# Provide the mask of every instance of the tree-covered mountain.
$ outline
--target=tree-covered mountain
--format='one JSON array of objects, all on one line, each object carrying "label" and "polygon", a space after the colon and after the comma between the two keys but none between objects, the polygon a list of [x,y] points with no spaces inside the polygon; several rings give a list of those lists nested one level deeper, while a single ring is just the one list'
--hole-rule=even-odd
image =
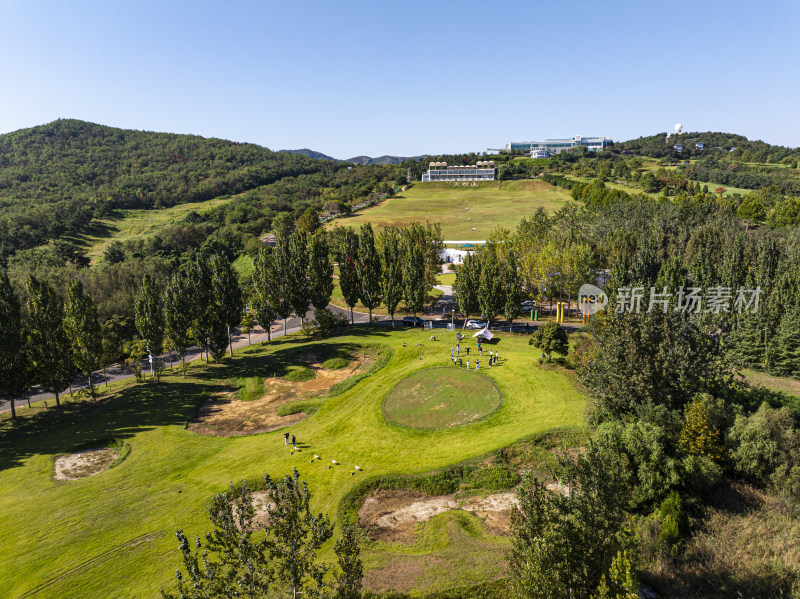
[{"label": "tree-covered mountain", "polygon": [[368,165],[372,164],[383,165],[400,164],[409,160],[418,160],[422,156],[408,157],[402,157],[396,156],[385,155],[375,158],[367,156],[358,156],[344,160],[346,162],[355,164]]},{"label": "tree-covered mountain", "polygon": [[152,208],[206,200],[223,195],[238,193],[274,182],[284,177],[318,172],[325,163],[300,155],[274,152],[257,145],[196,136],[120,129],[77,120],[58,120],[51,123],[0,135],[0,264],[15,250],[33,247],[62,236],[80,233],[94,218],[117,208]]},{"label": "tree-covered mountain", "polygon": [[297,154],[305,156],[311,158],[321,160],[336,160],[336,159],[323,153],[319,152],[306,148],[289,150],[286,149],[277,151],[280,153]]},{"label": "tree-covered mountain", "polygon": [[[675,146],[679,144],[682,148],[678,155],[682,158],[706,156],[711,153],[723,151],[729,153],[729,159],[742,162],[777,163],[784,160],[796,162],[800,157],[800,148],[791,148],[773,145],[759,140],[749,140],[744,136],[730,133],[714,132],[687,132],[677,135],[671,134],[667,139],[667,133],[663,132],[626,141],[617,142],[613,145],[612,152],[629,152],[639,155],[659,158],[676,155]],[[696,145],[702,143],[702,148]]]}]

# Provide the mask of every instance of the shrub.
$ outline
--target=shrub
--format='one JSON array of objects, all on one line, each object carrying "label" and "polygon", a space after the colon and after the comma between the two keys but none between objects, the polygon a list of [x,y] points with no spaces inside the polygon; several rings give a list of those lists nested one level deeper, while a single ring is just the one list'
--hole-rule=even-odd
[{"label": "shrub", "polygon": [[658,545],[660,549],[671,551],[680,540],[682,530],[684,517],[680,495],[674,490],[662,503],[659,509],[658,514],[661,525],[661,529],[658,536]]},{"label": "shrub", "polygon": [[350,360],[342,357],[334,357],[327,360],[322,364],[323,368],[330,370],[337,370],[346,368],[350,364]]},{"label": "shrub", "polygon": [[299,382],[307,381],[315,378],[316,374],[312,369],[304,366],[290,366],[285,372],[282,377],[283,378],[290,381]]}]

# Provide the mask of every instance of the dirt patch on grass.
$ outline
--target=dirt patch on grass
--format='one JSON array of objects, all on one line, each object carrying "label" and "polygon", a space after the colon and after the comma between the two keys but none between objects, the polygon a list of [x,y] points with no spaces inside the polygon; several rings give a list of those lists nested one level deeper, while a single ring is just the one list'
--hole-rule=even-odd
[{"label": "dirt patch on grass", "polygon": [[359,525],[369,533],[371,537],[377,540],[408,543],[412,542],[417,524],[425,522],[443,512],[460,509],[470,512],[480,519],[492,534],[503,535],[508,534],[510,523],[510,512],[518,502],[515,492],[509,491],[481,497],[477,496],[457,500],[454,495],[430,496],[417,492],[406,490],[379,490],[367,496],[359,510]]},{"label": "dirt patch on grass", "polygon": [[70,480],[74,480],[94,475],[106,470],[109,466],[118,456],[118,450],[110,448],[101,448],[97,449],[91,449],[71,454],[56,457],[55,462],[55,473],[53,479],[61,481]]},{"label": "dirt patch on grass", "polygon": [[213,436],[238,436],[268,432],[298,423],[308,416],[303,412],[285,415],[280,414],[281,408],[295,402],[325,395],[336,384],[360,373],[367,369],[374,359],[370,355],[360,354],[353,359],[347,367],[333,370],[324,369],[320,363],[326,358],[312,353],[300,355],[297,362],[313,370],[315,374],[314,378],[306,381],[290,381],[277,376],[264,379],[264,394],[258,399],[250,401],[242,401],[237,398],[235,390],[223,390],[213,395],[200,409],[196,418],[188,423],[188,429],[199,434]]}]

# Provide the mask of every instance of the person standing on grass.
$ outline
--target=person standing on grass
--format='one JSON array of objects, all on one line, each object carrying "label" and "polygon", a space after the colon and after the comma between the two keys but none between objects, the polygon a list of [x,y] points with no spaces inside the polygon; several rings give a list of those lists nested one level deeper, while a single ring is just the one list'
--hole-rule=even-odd
[{"label": "person standing on grass", "polygon": [[463,363],[461,359],[459,357],[458,362],[458,366],[461,367],[463,366]]},{"label": "person standing on grass", "polygon": [[454,354],[454,348],[451,347],[451,358],[453,358]]},{"label": "person standing on grass", "polygon": [[470,368],[470,362],[468,359],[466,365],[468,371]]},{"label": "person standing on grass", "polygon": [[466,355],[469,356],[470,349],[469,345],[466,349]]},{"label": "person standing on grass", "polygon": [[293,450],[297,451],[296,440],[295,436],[293,435],[292,434],[291,438],[293,449]]},{"label": "person standing on grass", "polygon": [[476,369],[475,367],[476,371],[478,371],[480,370],[479,361],[480,360],[476,360],[476,365],[475,363]]},{"label": "person standing on grass", "polygon": [[460,353],[460,344],[457,343],[456,348],[456,355],[459,355]]},{"label": "person standing on grass", "polygon": [[285,434],[284,432],[285,445],[288,446],[289,442],[289,434],[287,431]]}]

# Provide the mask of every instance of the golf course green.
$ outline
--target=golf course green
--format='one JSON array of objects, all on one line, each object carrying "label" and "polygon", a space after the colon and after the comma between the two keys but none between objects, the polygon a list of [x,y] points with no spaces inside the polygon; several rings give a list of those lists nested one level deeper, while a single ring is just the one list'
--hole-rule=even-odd
[{"label": "golf course green", "polygon": [[432,429],[469,424],[481,419],[495,410],[500,405],[501,397],[492,379],[477,372],[455,367],[446,367],[421,370],[402,380],[389,393],[384,403],[384,411],[389,421],[407,426],[424,429]]},{"label": "golf course green", "polygon": [[[279,478],[296,467],[313,492],[312,508],[336,518],[344,496],[355,486],[377,476],[418,474],[482,458],[519,440],[552,431],[583,426],[584,397],[566,373],[537,366],[526,336],[497,335],[505,359],[500,366],[478,373],[455,369],[450,363],[450,340],[429,341],[430,332],[379,327],[347,329],[335,336],[310,340],[298,335],[241,350],[219,364],[193,363],[186,376],[167,373],[158,384],[126,382],[97,401],[78,400],[37,413],[20,407],[20,421],[12,427],[6,413],[0,419],[0,534],[2,552],[18,559],[0,561],[0,597],[156,597],[160,586],[171,587],[180,559],[174,530],[182,528],[191,540],[210,528],[207,511],[211,496],[245,477],[253,481],[266,474]],[[471,513],[446,512],[426,523],[418,540],[410,545],[364,542],[365,589],[386,590],[400,577],[415,588],[433,590],[501,574],[499,569],[507,539],[491,535]],[[259,377],[268,379],[311,353],[318,363],[339,355],[364,361],[351,378],[337,382],[323,395],[301,400],[308,417],[285,428],[248,436],[199,435],[188,427],[202,405],[220,394],[235,395],[237,382]],[[130,447],[128,457],[111,469],[73,480],[54,480],[54,457],[111,438]],[[418,380],[429,380],[435,373],[439,390],[404,427],[387,421],[383,407],[388,395]],[[433,400],[443,404],[450,387],[461,394],[430,428],[414,428],[414,422],[429,426]],[[462,427],[459,414],[466,404],[479,418]],[[296,435],[299,452],[284,444],[284,431]],[[313,380],[279,384],[320,385],[323,368]],[[332,541],[324,547],[320,559],[332,560]]]}]

